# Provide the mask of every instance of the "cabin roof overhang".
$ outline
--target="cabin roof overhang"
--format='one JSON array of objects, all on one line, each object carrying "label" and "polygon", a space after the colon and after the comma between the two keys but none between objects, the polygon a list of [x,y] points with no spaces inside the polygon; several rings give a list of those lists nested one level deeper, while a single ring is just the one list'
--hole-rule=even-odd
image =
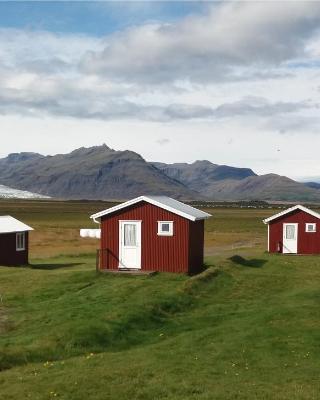
[{"label": "cabin roof overhang", "polygon": [[23,232],[31,231],[34,229],[33,228],[10,216],[0,216],[0,234],[8,233]]},{"label": "cabin roof overhang", "polygon": [[275,220],[281,218],[286,215],[297,210],[304,211],[304,212],[317,218],[320,219],[320,214],[308,208],[301,205],[296,205],[272,216],[263,220],[264,225],[265,224],[269,224],[270,222]]},{"label": "cabin roof overhang", "polygon": [[211,217],[211,214],[204,212],[193,207],[188,205],[166,196],[141,196],[133,199],[110,208],[94,214],[89,217],[96,222],[100,222],[96,220],[101,220],[101,217],[111,214],[129,207],[143,201],[161,208],[185,218],[192,221],[202,220]]}]

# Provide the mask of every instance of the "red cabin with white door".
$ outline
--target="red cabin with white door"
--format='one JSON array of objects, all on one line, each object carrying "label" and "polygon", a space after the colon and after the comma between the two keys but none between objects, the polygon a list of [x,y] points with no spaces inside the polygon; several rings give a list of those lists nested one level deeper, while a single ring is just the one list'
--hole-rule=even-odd
[{"label": "red cabin with white door", "polygon": [[268,251],[272,253],[297,254],[316,254],[320,253],[320,214],[317,213],[301,205],[297,205],[266,219],[263,222],[268,225]]},{"label": "red cabin with white door", "polygon": [[174,199],[164,196],[142,196],[95,214],[90,217],[101,225],[101,241],[98,268],[102,270],[136,270],[193,273],[199,272],[203,268],[204,220],[211,215]]}]

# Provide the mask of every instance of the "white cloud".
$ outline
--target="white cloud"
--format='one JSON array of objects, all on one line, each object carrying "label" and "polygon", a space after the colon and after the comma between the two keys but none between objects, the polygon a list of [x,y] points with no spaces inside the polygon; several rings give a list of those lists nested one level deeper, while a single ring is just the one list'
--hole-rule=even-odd
[{"label": "white cloud", "polygon": [[216,81],[232,77],[235,67],[244,66],[264,68],[271,65],[276,65],[304,54],[308,40],[318,29],[320,22],[320,2],[314,2],[277,2],[227,2],[218,7],[211,7],[207,15],[187,18],[175,24],[151,24],[131,28],[124,32],[118,33],[107,39],[104,50],[96,52],[92,51],[88,53],[83,62],[83,68],[87,73],[99,74],[116,79],[158,83],[184,78],[202,82],[207,81]]},{"label": "white cloud", "polygon": [[[0,91],[1,153],[26,150],[52,153],[71,150],[82,145],[92,145],[105,142],[112,147],[123,149],[128,148],[142,153],[147,159],[163,161],[192,161],[198,158],[207,158],[214,162],[255,168],[258,172],[276,172],[292,175],[316,175],[310,169],[315,163],[304,161],[317,159],[316,149],[320,144],[318,110],[320,79],[319,61],[320,47],[320,2],[220,2],[209,8],[206,15],[189,17],[174,23],[156,23],[133,27],[104,38],[76,35],[6,29],[0,29]],[[301,149],[307,141],[312,141],[312,147],[299,163]],[[296,164],[287,160],[294,158]]]},{"label": "white cloud", "polygon": [[10,68],[17,68],[19,71],[28,69],[33,70],[32,66],[38,71],[37,63],[44,64],[43,72],[46,72],[52,61],[54,65],[58,60],[70,67],[75,67],[77,62],[82,58],[87,51],[97,51],[103,49],[103,41],[98,38],[91,37],[84,35],[51,33],[46,31],[18,30],[20,29],[0,28],[0,55],[1,65]]}]

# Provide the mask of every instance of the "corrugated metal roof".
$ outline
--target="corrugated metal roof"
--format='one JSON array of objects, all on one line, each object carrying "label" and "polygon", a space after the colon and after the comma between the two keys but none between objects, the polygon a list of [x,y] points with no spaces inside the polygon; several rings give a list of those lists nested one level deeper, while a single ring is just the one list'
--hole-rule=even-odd
[{"label": "corrugated metal roof", "polygon": [[0,234],[2,233],[23,232],[27,231],[31,231],[34,229],[33,228],[10,216],[0,216]]},{"label": "corrugated metal roof", "polygon": [[283,216],[298,209],[307,213],[315,217],[320,219],[320,214],[301,205],[296,205],[272,216],[263,220],[264,223],[267,224],[271,221],[282,217]]},{"label": "corrugated metal roof", "polygon": [[139,202],[144,201],[157,206],[178,215],[193,221],[209,218],[212,215],[207,213],[188,205],[169,197],[165,196],[141,196],[121,204],[102,211],[92,215],[90,218],[95,219],[100,218],[105,215],[107,215],[120,210],[126,208]]}]

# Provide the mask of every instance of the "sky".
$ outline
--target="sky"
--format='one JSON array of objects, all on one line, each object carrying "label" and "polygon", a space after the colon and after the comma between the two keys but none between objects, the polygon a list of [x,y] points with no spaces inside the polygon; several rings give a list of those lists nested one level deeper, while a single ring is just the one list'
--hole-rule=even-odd
[{"label": "sky", "polygon": [[163,1],[146,1],[80,2],[70,1],[0,1],[0,158],[12,152],[30,151],[45,154],[65,153],[80,147],[105,144],[117,150],[129,149],[140,153],[146,160],[168,162],[192,162],[205,159],[213,163],[252,168],[257,174],[276,173],[300,180],[309,179],[320,180],[319,148],[320,144],[320,1]]}]

